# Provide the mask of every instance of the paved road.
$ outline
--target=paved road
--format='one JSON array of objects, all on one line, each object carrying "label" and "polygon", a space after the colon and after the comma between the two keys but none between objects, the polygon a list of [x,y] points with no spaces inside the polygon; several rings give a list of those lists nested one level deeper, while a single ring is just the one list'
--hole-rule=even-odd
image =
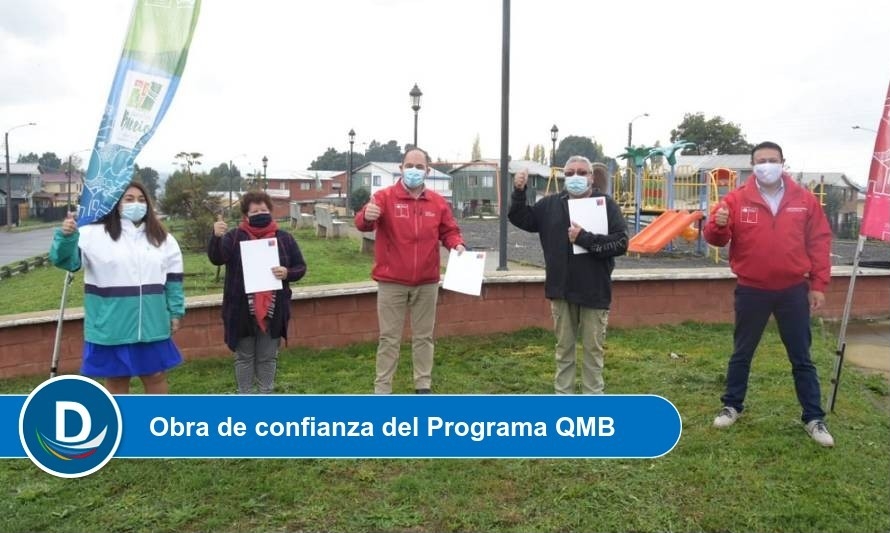
[{"label": "paved road", "polygon": [[17,232],[8,232],[0,229],[0,266],[6,265],[12,263],[48,252],[52,241],[52,238],[55,228],[43,228],[29,231]]}]

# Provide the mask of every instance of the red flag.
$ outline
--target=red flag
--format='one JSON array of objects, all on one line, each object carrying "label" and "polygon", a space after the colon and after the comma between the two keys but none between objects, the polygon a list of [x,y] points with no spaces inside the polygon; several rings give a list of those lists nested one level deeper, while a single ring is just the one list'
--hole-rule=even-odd
[{"label": "red flag", "polygon": [[877,134],[870,169],[860,235],[877,239],[890,241],[890,86],[888,92]]}]

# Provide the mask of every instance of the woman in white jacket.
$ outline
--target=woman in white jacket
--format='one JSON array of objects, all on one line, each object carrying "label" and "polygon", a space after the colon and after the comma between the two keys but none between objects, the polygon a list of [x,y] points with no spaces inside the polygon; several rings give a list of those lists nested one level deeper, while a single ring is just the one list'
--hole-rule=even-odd
[{"label": "woman in white jacket", "polygon": [[142,184],[132,181],[113,210],[97,222],[79,228],[71,213],[56,232],[49,256],[54,265],[72,272],[83,267],[85,290],[84,346],[81,374],[104,378],[106,387],[113,394],[129,393],[131,377],[140,376],[146,393],[163,394],[168,392],[166,371],[182,362],[182,356],[170,337],[179,327],[184,311],[182,254],[175,238],[167,232],[154,213],[149,195]]}]

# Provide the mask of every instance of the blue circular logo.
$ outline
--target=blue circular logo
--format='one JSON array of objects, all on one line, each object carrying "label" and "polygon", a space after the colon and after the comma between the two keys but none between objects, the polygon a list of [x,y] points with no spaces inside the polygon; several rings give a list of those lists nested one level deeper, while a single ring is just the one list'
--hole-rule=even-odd
[{"label": "blue circular logo", "polygon": [[122,420],[120,410],[114,398],[104,387],[92,380],[81,376],[69,375],[55,378],[44,382],[31,392],[24,403],[19,420],[19,435],[26,454],[39,468],[52,475],[64,478],[76,478],[86,476],[100,469],[112,458],[118,447],[122,433]]}]

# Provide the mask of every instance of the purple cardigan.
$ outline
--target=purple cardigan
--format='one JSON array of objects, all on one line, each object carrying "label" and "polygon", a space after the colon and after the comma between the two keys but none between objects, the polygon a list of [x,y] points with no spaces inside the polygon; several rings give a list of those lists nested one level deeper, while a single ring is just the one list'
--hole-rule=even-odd
[{"label": "purple cardigan", "polygon": [[[250,240],[250,236],[242,230],[235,228],[221,237],[213,235],[209,240],[207,252],[210,262],[215,265],[226,265],[226,270],[223,297],[222,313],[225,341],[228,347],[234,352],[240,339],[254,335],[255,320],[249,313],[248,300],[244,288],[243,275],[239,241]],[[276,291],[274,313],[268,330],[272,338],[287,337],[287,325],[289,320],[291,292],[288,282],[296,282],[305,275],[307,267],[297,243],[291,234],[280,229],[276,231],[280,264],[289,270],[281,290]]]}]

